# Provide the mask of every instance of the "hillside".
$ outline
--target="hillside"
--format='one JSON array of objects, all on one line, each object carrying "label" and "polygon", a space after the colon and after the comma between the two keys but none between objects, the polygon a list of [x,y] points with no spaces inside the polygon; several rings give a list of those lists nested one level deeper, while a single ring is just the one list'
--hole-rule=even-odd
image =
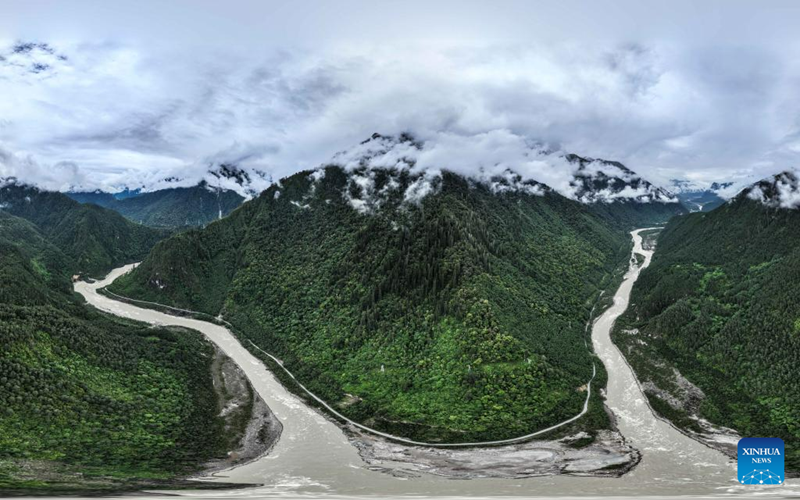
[{"label": "hillside", "polygon": [[69,292],[70,286],[68,278],[75,271],[74,264],[57,248],[46,240],[31,223],[0,210],[0,284],[0,303],[8,304],[17,302],[30,305],[44,305]]},{"label": "hillside", "polygon": [[709,213],[697,213],[671,220],[660,236],[655,257],[634,288],[631,308],[618,324],[614,340],[620,344],[646,387],[654,407],[682,427],[698,432],[704,431],[694,416],[736,429],[743,436],[780,436],[786,443],[788,469],[800,471],[800,386],[795,372],[800,355],[800,212],[780,207],[792,199],[791,182],[782,182],[782,176],[756,184],[730,202]]},{"label": "hillside", "polygon": [[227,215],[244,201],[243,197],[235,191],[211,187],[204,181],[194,187],[173,187],[119,198],[112,193],[95,192],[83,193],[79,192],[67,193],[69,197],[82,203],[91,203],[111,209],[123,215],[129,219],[147,226],[159,228],[181,228],[204,225]]},{"label": "hillside", "polygon": [[[265,445],[268,430],[250,427],[251,418],[264,405],[239,370],[231,366],[231,360],[198,333],[176,328],[159,328],[109,316],[85,306],[79,296],[73,293],[69,277],[79,266],[53,244],[31,223],[0,209],[0,439],[0,490],[3,494],[115,492],[145,488],[188,487],[183,478],[210,466],[234,465]],[[247,432],[256,432],[247,451],[241,445]]]},{"label": "hillside", "polygon": [[[137,270],[111,286],[116,293],[224,315],[249,339],[283,359],[303,384],[339,405],[347,415],[386,430],[420,439],[450,441],[512,437],[556,423],[579,412],[583,399],[580,389],[592,375],[592,356],[584,347],[586,318],[600,290],[609,285],[610,274],[626,259],[630,240],[584,205],[549,191],[540,194],[532,183],[499,193],[450,173],[433,179],[400,170],[364,169],[346,172],[337,166],[296,174],[204,230],[188,231],[160,243]],[[435,194],[417,198],[421,189]]]},{"label": "hillside", "polygon": [[51,243],[29,222],[0,210],[0,428],[0,491],[9,492],[18,489],[74,490],[128,488],[193,472],[209,459],[226,456],[230,436],[222,431],[224,422],[217,417],[218,404],[210,369],[215,350],[198,334],[147,326],[106,316],[83,306],[72,292],[69,275],[77,265]]},{"label": "hillside", "polygon": [[149,228],[129,221],[117,213],[95,205],[83,205],[60,193],[43,191],[33,187],[10,182],[0,183],[0,210],[25,219],[32,223],[51,244],[60,249],[74,264],[75,271],[93,275],[101,275],[121,263],[132,262],[143,258],[156,242],[166,236],[169,232]]}]

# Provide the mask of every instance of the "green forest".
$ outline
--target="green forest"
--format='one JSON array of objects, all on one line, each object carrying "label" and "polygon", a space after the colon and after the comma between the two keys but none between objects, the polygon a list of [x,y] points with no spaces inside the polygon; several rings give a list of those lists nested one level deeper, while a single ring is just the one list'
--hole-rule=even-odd
[{"label": "green forest", "polygon": [[[374,192],[389,193],[375,212],[365,215],[352,208],[345,199],[368,200],[367,194],[338,167],[328,167],[322,180],[314,182],[307,171],[285,179],[219,222],[162,241],[135,272],[116,281],[109,289],[121,295],[194,309],[215,315],[222,313],[246,338],[281,358],[306,386],[329,401],[340,402],[341,411],[352,418],[393,433],[427,441],[489,440],[518,436],[569,418],[580,411],[584,397],[581,387],[591,378],[593,355],[584,347],[585,323],[600,291],[609,285],[612,272],[628,261],[630,225],[666,217],[663,211],[633,221],[633,206],[591,208],[551,192],[539,197],[516,192],[498,194],[455,175],[444,173],[437,196],[427,196],[419,206],[402,203],[404,189],[417,180],[404,171],[373,170]],[[604,416],[591,425],[608,426]]]},{"label": "green forest", "polygon": [[94,205],[83,205],[61,193],[44,191],[29,186],[10,184],[0,188],[0,205],[3,211],[25,219],[34,224],[43,237],[60,250],[72,262],[74,271],[93,276],[100,276],[118,264],[140,261],[157,241],[169,235],[169,231],[150,228],[130,221],[113,211]]},{"label": "green forest", "polygon": [[71,198],[82,203],[98,205],[118,212],[130,220],[151,227],[177,229],[204,225],[227,215],[244,201],[243,197],[234,191],[212,188],[204,181],[197,185],[190,187],[169,188],[151,192],[139,193],[119,199],[110,193],[67,193]]},{"label": "green forest", "polygon": [[800,357],[800,214],[795,210],[769,208],[743,195],[709,213],[697,213],[671,220],[660,236],[651,266],[642,273],[634,288],[630,309],[620,320],[614,333],[614,340],[623,347],[639,377],[680,398],[682,393],[672,373],[672,366],[704,392],[705,398],[691,398],[676,408],[654,394],[648,394],[655,409],[682,426],[697,430],[697,424],[689,415],[698,415],[714,423],[734,428],[743,436],[781,437],[787,445],[786,470],[800,471],[800,380],[797,369]]},{"label": "green forest", "polygon": [[[63,252],[33,223],[0,210],[0,491],[50,491],[122,490],[145,485],[169,486],[172,479],[195,471],[210,458],[224,457],[229,445],[217,414],[217,398],[209,373],[215,350],[199,333],[152,327],[107,316],[88,308],[71,290],[70,275],[83,267]],[[55,221],[57,215],[73,221],[81,219],[67,211],[49,215],[24,212],[33,220]],[[125,260],[128,250],[104,247],[101,262],[110,256]],[[69,232],[66,221],[52,223],[63,232]],[[88,267],[102,273],[108,270],[100,263]],[[61,203],[68,208],[78,204],[67,199]]]}]

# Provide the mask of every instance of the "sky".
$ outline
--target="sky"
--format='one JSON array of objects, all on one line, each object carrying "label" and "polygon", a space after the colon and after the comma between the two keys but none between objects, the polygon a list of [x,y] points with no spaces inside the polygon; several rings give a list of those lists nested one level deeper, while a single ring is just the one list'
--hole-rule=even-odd
[{"label": "sky", "polygon": [[0,1],[0,177],[13,175],[50,189],[148,187],[174,176],[193,183],[212,165],[230,163],[257,170],[274,179],[318,166],[377,132],[388,135],[409,132],[421,141],[438,169],[454,166],[468,174],[503,165],[542,180],[527,155],[531,147],[620,161],[659,186],[676,177],[702,183],[756,180],[800,164],[800,2],[596,2],[344,1],[337,2],[201,1]]}]

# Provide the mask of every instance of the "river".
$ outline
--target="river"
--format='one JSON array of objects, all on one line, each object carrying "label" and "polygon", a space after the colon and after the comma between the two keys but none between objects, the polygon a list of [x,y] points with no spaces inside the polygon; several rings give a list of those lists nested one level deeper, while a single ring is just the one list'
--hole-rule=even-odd
[{"label": "river", "polygon": [[[263,363],[246,350],[225,327],[198,320],[174,316],[110,299],[96,291],[131,269],[131,265],[114,270],[105,279],[93,283],[79,282],[74,287],[93,306],[113,314],[153,324],[182,326],[200,331],[239,364],[255,388],[285,426],[280,440],[270,454],[250,463],[200,479],[259,485],[252,488],[216,491],[184,491],[180,494],[201,498],[303,498],[314,497],[459,496],[482,497],[506,496],[549,497],[673,497],[746,496],[761,495],[782,497],[800,495],[800,480],[790,480],[782,486],[743,486],[736,481],[736,464],[721,453],[689,438],[653,415],[631,370],[609,336],[615,319],[627,308],[632,287],[642,269],[648,266],[653,252],[643,248],[639,229],[632,232],[634,251],[646,257],[641,265],[631,265],[614,297],[613,305],[595,321],[592,331],[593,345],[608,371],[607,404],[617,417],[619,429],[631,445],[642,451],[642,460],[634,470],[619,478],[552,476],[521,479],[486,479],[454,480],[427,474],[412,478],[396,476],[367,466],[341,429],[317,411],[307,406],[282,386]],[[156,492],[146,498],[163,498]]]}]

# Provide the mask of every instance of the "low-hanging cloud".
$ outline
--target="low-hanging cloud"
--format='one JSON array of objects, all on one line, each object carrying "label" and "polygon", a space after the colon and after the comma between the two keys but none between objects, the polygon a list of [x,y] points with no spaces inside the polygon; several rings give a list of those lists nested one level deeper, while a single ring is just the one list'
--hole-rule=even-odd
[{"label": "low-hanging cloud", "polygon": [[[748,48],[696,46],[677,43],[484,45],[480,46],[391,44],[372,49],[332,45],[311,49],[253,51],[234,47],[205,51],[190,45],[80,41],[34,45],[35,57],[48,61],[48,71],[33,72],[25,54],[13,53],[17,41],[5,44],[5,67],[0,60],[0,94],[14,98],[0,100],[0,140],[16,160],[5,162],[5,172],[54,189],[116,189],[127,186],[155,189],[168,180],[190,185],[207,178],[208,170],[230,163],[255,173],[262,183],[329,162],[337,151],[350,150],[375,131],[391,136],[410,131],[425,147],[413,152],[415,169],[434,172],[445,169],[483,180],[511,171],[569,194],[571,169],[561,155],[542,154],[552,151],[618,160],[655,183],[666,185],[670,178],[689,178],[702,184],[717,180],[760,178],[792,165],[798,158],[800,99],[795,91],[800,69],[790,52],[766,46]],[[404,151],[393,151],[380,160],[394,165]]]}]

